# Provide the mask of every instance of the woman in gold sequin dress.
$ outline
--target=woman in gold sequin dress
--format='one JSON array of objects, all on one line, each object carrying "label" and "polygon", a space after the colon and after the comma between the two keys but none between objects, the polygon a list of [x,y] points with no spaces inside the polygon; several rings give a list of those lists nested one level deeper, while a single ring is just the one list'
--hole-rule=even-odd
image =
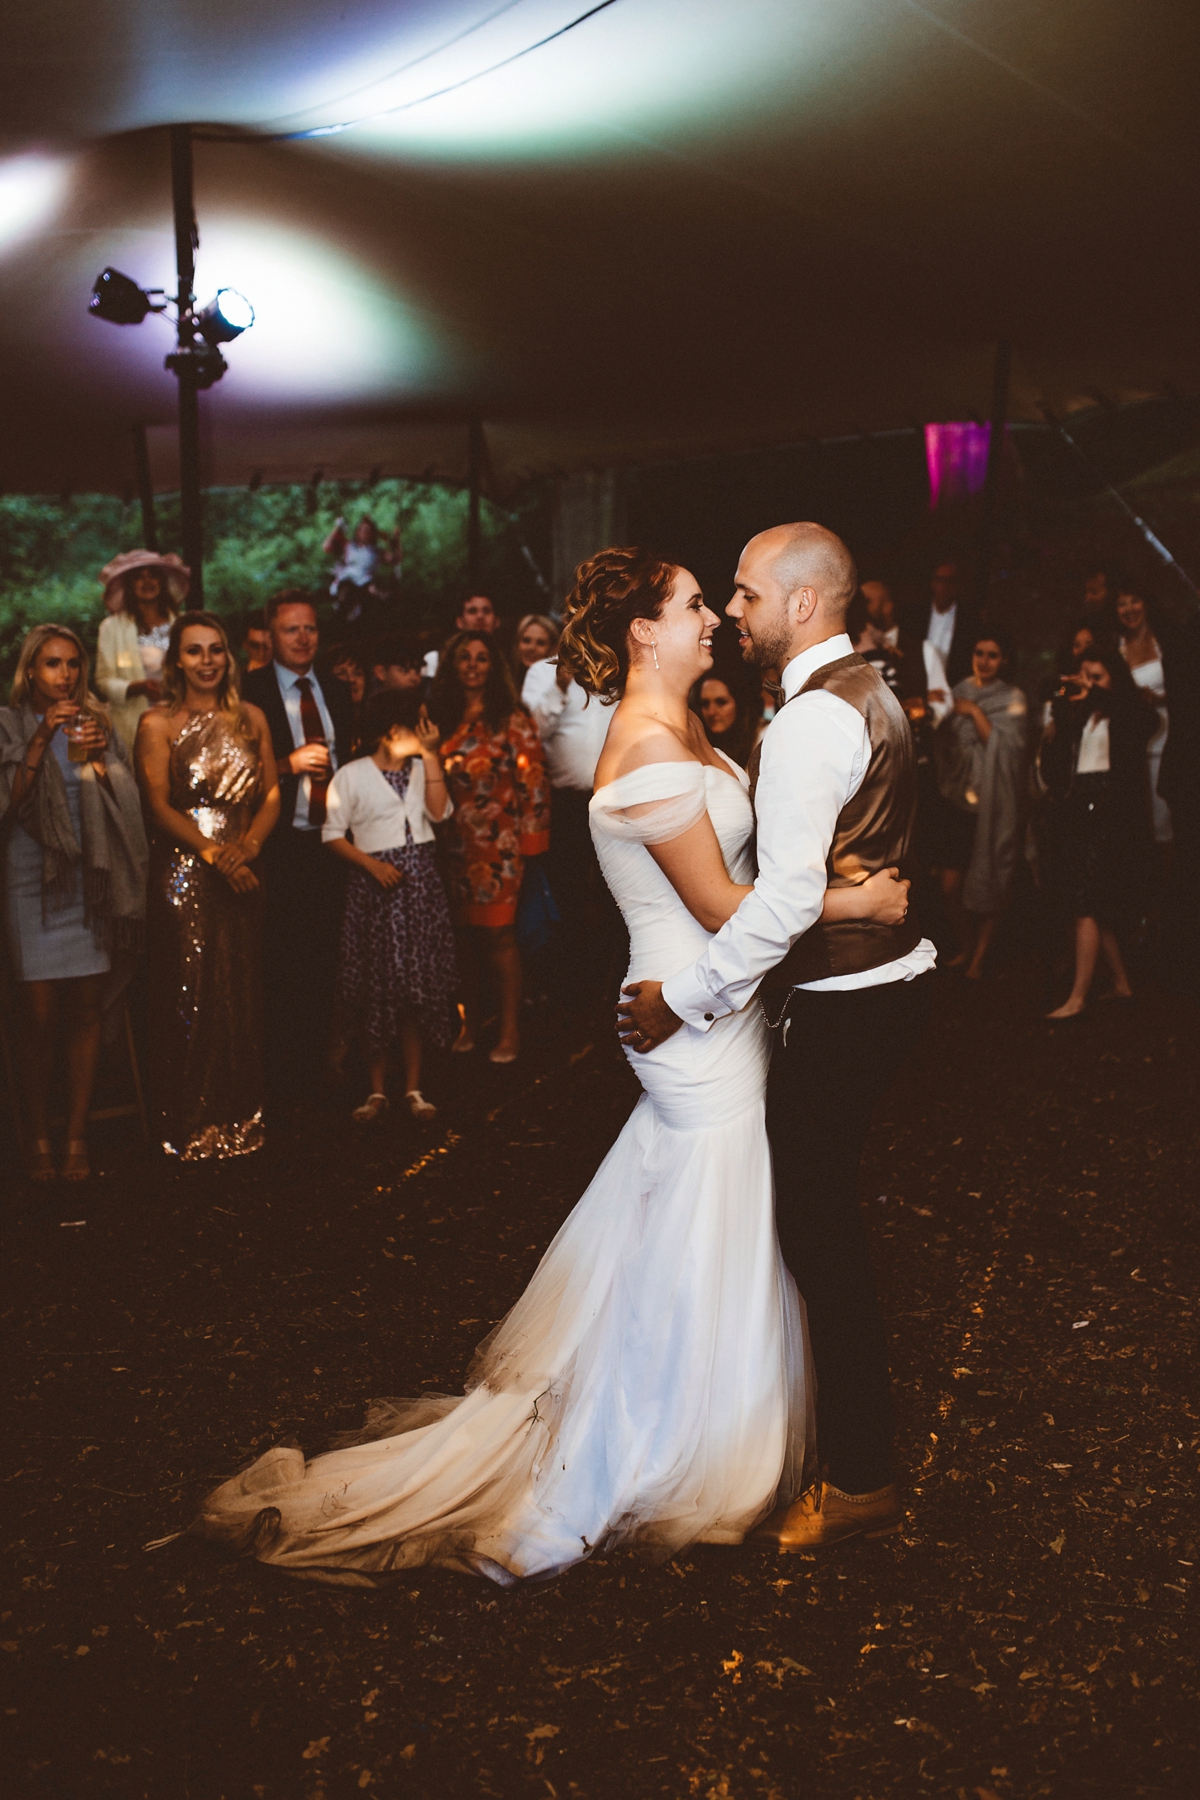
[{"label": "woman in gold sequin dress", "polygon": [[213,615],[190,611],[174,624],[163,668],[164,702],[142,716],[135,745],[139,781],[153,833],[148,906],[150,1048],[158,1131],[164,1150],[190,1161],[245,1154],[261,1147],[264,1070],[262,1040],[262,889],[253,865],[279,814],[279,789],[269,730],[262,711],[239,698],[236,669],[223,626]]}]

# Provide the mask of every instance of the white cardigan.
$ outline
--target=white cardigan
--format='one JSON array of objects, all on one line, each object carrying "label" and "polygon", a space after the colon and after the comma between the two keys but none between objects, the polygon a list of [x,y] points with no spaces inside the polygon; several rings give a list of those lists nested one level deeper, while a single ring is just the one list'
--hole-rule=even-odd
[{"label": "white cardigan", "polygon": [[[322,827],[323,843],[351,836],[356,847],[368,855],[406,845],[406,822],[411,827],[413,843],[426,843],[434,840],[433,822],[427,809],[424,763],[420,756],[414,756],[406,795],[401,799],[371,755],[352,760],[337,771],[328,789],[326,819]],[[444,817],[449,819],[452,809],[448,794]]]},{"label": "white cardigan", "polygon": [[100,623],[94,685],[101,698],[107,702],[114,727],[127,749],[131,750],[141,715],[147,710],[148,702],[144,696],[127,699],[127,688],[132,682],[145,680],[145,672],[139,647],[137,624],[130,614],[123,612],[104,617]]}]

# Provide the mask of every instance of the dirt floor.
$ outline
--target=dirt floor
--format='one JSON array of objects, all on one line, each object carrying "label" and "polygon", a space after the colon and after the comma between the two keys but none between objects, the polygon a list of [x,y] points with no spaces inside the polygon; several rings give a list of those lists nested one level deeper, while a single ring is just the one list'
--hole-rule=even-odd
[{"label": "dirt floor", "polygon": [[1195,1324],[1197,1008],[1166,991],[1053,1032],[1041,1023],[1038,982],[1017,977],[976,990],[944,980],[931,1033],[871,1138],[864,1179],[893,1346],[910,1514],[903,1536],[810,1559],[757,1548],[696,1550],[658,1567],[622,1554],[521,1592],[428,1570],[379,1592],[313,1587],[187,1540],[147,1554],[141,1545],[185,1524],[200,1493],[270,1442],[297,1436],[308,1448],[357,1423],[371,1395],[457,1388],[474,1344],[515,1298],[629,1110],[635,1090],[607,1028],[544,1018],[512,1071],[477,1065],[431,1081],[444,1107],[431,1132],[397,1120],[366,1136],[346,1122],[346,1097],[317,1098],[244,1164],[195,1168],[168,1164],[139,1147],[127,1121],[96,1134],[102,1172],[85,1191],[15,1189],[8,1238],[7,1360],[15,1392],[5,1481],[15,1592],[3,1610],[7,1796],[163,1796],[170,1800],[313,1800],[361,1792],[428,1800],[490,1795],[582,1800],[879,1800],[883,1796],[1194,1796],[1197,1792]]}]

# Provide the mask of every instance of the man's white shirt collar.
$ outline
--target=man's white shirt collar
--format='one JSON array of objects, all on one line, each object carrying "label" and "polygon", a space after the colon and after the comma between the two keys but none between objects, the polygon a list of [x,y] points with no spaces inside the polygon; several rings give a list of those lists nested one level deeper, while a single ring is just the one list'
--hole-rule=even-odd
[{"label": "man's white shirt collar", "polygon": [[307,678],[315,683],[315,671],[312,665],[302,674],[289,669],[276,660],[274,664],[280,687],[293,687],[302,679]]},{"label": "man's white shirt collar", "polygon": [[849,635],[843,632],[809,647],[792,658],[782,672],[781,683],[785,702],[790,701],[811,675],[822,667],[852,653],[853,647]]}]

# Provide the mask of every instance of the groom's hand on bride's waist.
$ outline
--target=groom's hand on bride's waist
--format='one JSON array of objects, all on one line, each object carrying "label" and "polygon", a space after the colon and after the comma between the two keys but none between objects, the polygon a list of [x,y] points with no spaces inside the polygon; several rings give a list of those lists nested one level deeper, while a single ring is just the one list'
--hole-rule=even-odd
[{"label": "groom's hand on bride's waist", "polygon": [[655,1048],[678,1030],[683,1022],[662,999],[662,983],[655,981],[642,981],[622,988],[623,997],[617,1008],[617,1028],[621,1042],[640,1054]]}]

